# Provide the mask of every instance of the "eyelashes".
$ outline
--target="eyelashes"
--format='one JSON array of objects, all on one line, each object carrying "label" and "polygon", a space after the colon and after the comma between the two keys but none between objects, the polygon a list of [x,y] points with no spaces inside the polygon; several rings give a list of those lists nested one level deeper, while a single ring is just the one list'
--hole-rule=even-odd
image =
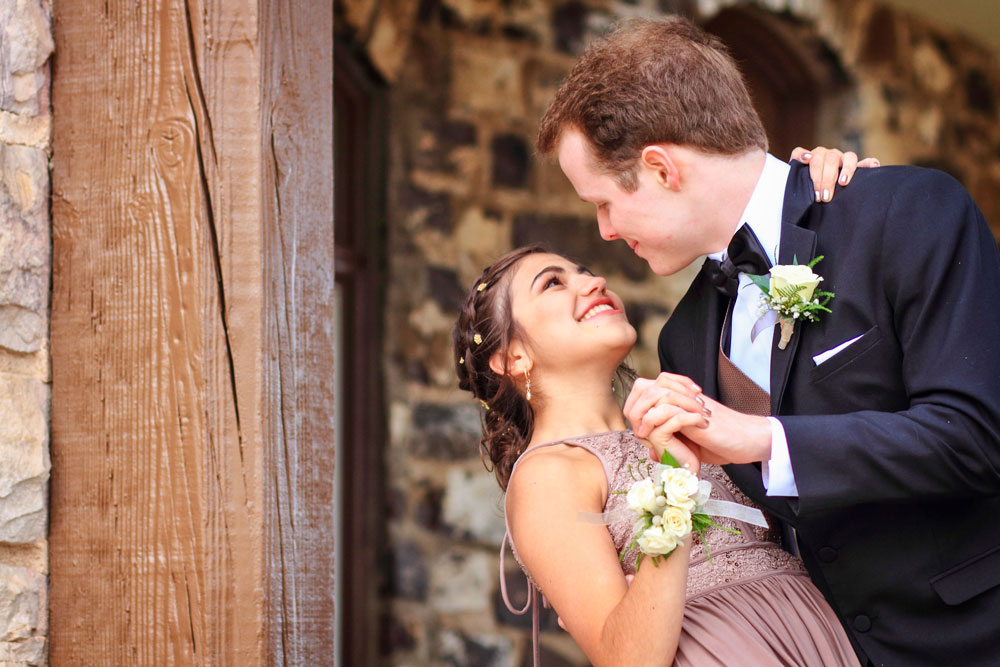
[{"label": "eyelashes", "polygon": [[[553,273],[553,274],[544,278],[542,284],[541,291],[544,291],[548,289],[553,285],[563,286],[565,284],[561,276],[561,273]],[[584,266],[581,265],[577,267],[577,273],[581,275],[585,275],[593,277],[595,275],[591,270]]]}]

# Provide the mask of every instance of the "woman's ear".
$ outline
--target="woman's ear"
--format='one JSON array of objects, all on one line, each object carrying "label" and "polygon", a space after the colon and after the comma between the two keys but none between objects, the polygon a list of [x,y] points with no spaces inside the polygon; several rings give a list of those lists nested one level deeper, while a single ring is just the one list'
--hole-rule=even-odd
[{"label": "woman's ear", "polygon": [[[524,345],[518,340],[514,338],[509,345],[506,356],[506,374],[513,376],[519,376],[530,370],[533,364]],[[499,350],[490,357],[490,366],[493,371],[502,377],[505,373],[504,354]]]},{"label": "woman's ear", "polygon": [[669,145],[665,144],[652,144],[644,148],[640,156],[640,162],[642,167],[653,172],[658,183],[672,190],[680,190],[680,183],[679,170]]}]

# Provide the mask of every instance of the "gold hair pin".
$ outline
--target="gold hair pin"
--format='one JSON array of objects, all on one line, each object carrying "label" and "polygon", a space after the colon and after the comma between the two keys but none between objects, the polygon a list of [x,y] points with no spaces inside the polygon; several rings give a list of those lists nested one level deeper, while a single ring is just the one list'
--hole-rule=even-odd
[{"label": "gold hair pin", "polygon": [[480,334],[479,333],[475,333],[473,339],[476,345],[478,345],[482,344],[483,340]]},{"label": "gold hair pin", "polygon": [[489,404],[485,401],[479,398],[479,402],[485,410],[489,411],[491,409],[490,408]]},{"label": "gold hair pin", "polygon": [[483,282],[478,284],[477,288],[477,292],[481,292],[485,290],[487,287],[487,283]]}]

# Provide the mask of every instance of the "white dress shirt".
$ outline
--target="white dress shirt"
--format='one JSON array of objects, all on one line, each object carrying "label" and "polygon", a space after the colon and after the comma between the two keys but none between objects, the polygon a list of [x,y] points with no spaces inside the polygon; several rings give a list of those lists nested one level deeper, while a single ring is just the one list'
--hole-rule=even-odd
[{"label": "white dress shirt", "polygon": [[[770,364],[773,341],[773,330],[767,330],[752,341],[750,333],[754,324],[759,318],[759,303],[761,291],[745,274],[740,274],[738,291],[732,311],[730,337],[730,359],[745,375],[770,394]],[[767,153],[764,167],[749,201],[734,232],[745,223],[751,228],[765,250],[772,265],[776,264],[780,245],[781,217],[785,188],[790,165]],[[790,459],[786,437],[780,421],[769,416],[771,427],[771,459],[762,463],[762,480],[769,496],[798,496]],[[726,249],[708,256],[718,260],[725,259]]]}]

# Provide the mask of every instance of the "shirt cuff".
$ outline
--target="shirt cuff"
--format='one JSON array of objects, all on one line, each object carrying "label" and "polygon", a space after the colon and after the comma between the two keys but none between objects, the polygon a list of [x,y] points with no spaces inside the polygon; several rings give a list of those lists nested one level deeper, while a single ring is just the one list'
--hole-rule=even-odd
[{"label": "shirt cuff", "polygon": [[791,464],[786,435],[782,425],[779,420],[773,417],[768,417],[771,427],[771,458],[767,461],[763,462],[761,467],[763,484],[768,496],[775,496],[798,497],[798,492]]}]

